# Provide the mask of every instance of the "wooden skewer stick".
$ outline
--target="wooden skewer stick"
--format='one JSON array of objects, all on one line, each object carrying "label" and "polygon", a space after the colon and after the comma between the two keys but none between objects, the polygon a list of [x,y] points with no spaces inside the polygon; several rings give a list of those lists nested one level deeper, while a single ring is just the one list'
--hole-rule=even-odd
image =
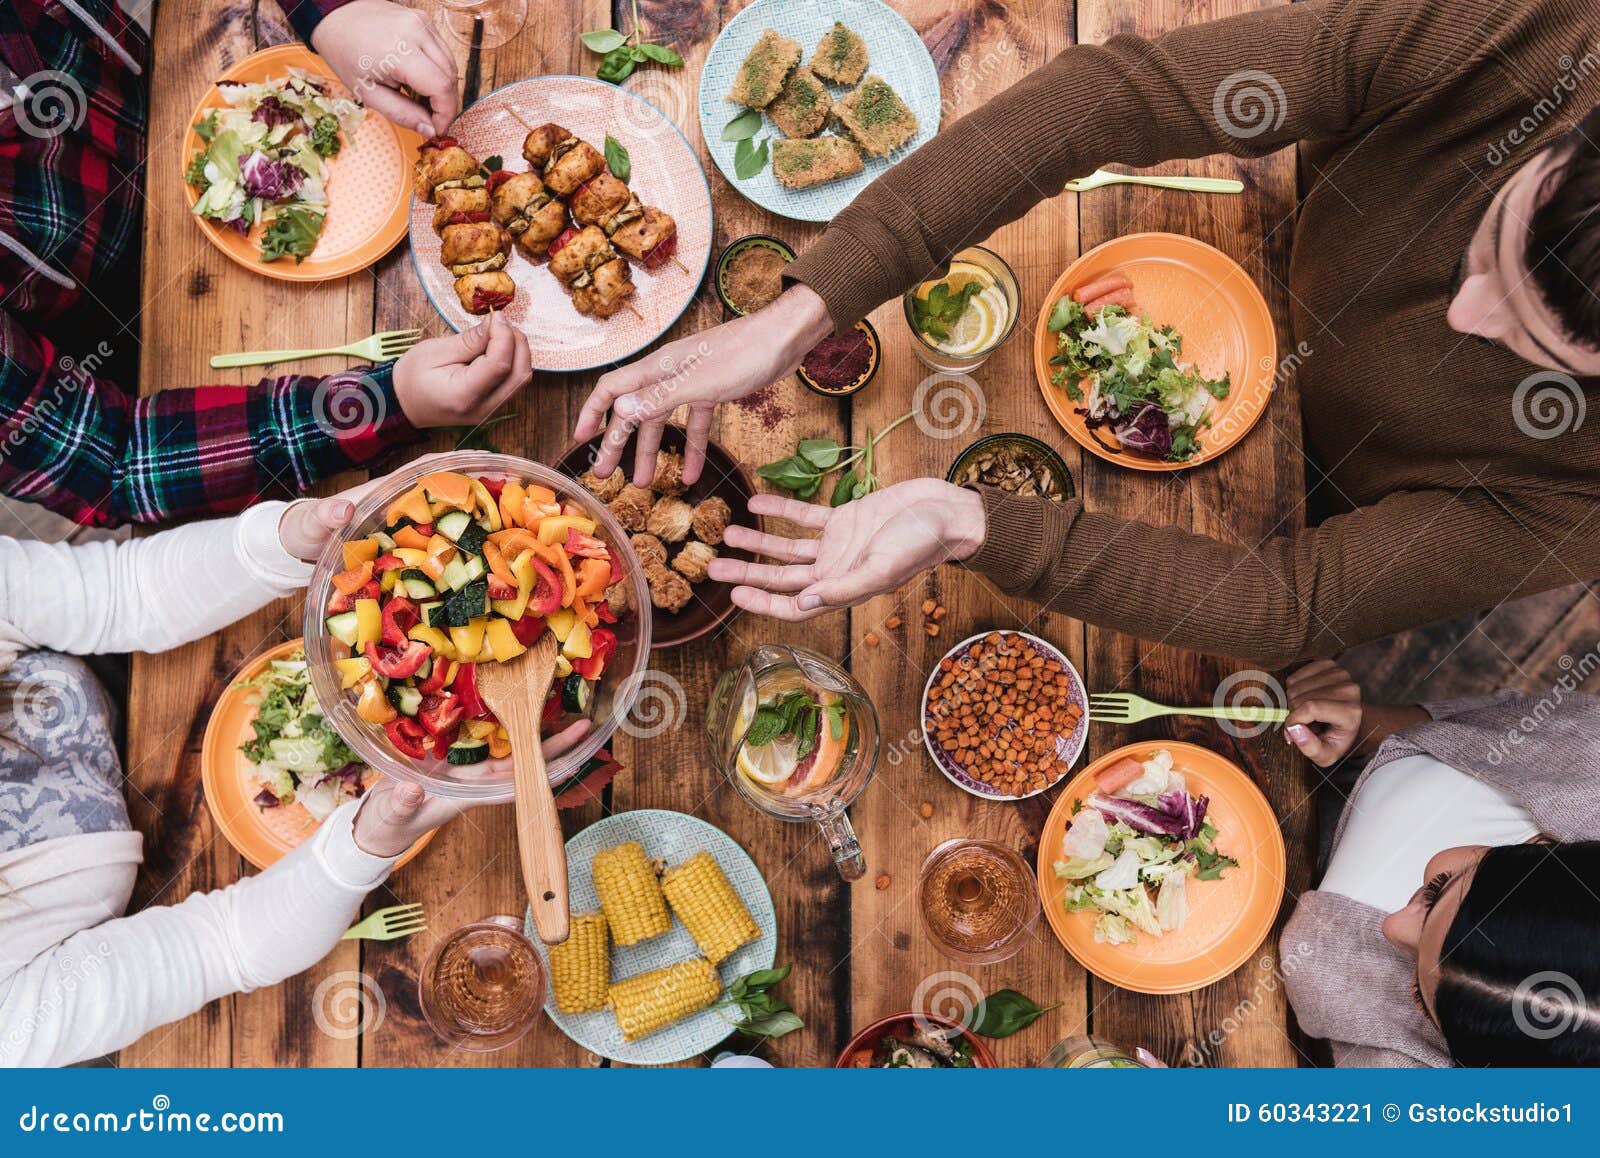
[{"label": "wooden skewer stick", "polygon": [[534,127],[513,108],[508,107],[507,110],[513,118],[517,121],[530,133],[534,131]]},{"label": "wooden skewer stick", "polygon": [[684,264],[674,255],[670,260],[682,271],[686,274],[690,272]]},{"label": "wooden skewer stick", "polygon": [[631,303],[624,301],[623,306],[638,319],[642,321],[644,320],[642,316]]}]

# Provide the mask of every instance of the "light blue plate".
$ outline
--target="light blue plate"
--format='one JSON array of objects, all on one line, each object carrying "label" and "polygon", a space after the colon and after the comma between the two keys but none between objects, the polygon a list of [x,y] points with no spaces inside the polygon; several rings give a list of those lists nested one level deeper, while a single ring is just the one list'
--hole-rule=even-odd
[{"label": "light blue plate", "polygon": [[[894,162],[929,141],[938,130],[942,110],[939,77],[931,57],[915,29],[895,11],[878,0],[755,0],[727,24],[712,46],[701,72],[698,103],[701,129],[709,153],[732,187],[756,204],[780,216],[807,221],[828,222]],[[881,75],[914,112],[920,129],[912,141],[888,158],[864,157],[864,171],[851,177],[795,191],[778,184],[769,165],[750,180],[738,180],[734,168],[735,143],[722,140],[721,130],[743,108],[725,99],[741,64],[763,31],[769,28],[801,42],[803,64],[810,60],[822,35],[836,21],[841,21],[861,35],[868,48],[867,75]],[[779,139],[783,133],[766,117],[758,136]],[[837,100],[851,89],[829,84],[829,91]]]},{"label": "light blue plate", "polygon": [[[776,918],[771,896],[756,864],[736,841],[710,824],[681,812],[645,809],[605,817],[567,841],[570,910],[574,913],[598,910],[599,903],[590,868],[595,853],[631,841],[639,841],[648,856],[676,866],[703,849],[715,858],[761,930],[761,937],[730,954],[717,969],[725,986],[747,972],[772,967],[776,956]],[[614,1061],[637,1065],[663,1065],[682,1061],[709,1051],[733,1032],[727,1010],[708,1009],[631,1043],[624,1040],[611,1011],[569,1015],[558,1012],[552,993],[545,1007],[550,1018],[575,1044]],[[688,930],[674,917],[670,931],[632,946],[611,946],[611,975],[614,982],[701,955]],[[525,933],[548,963],[548,948],[539,940],[530,913],[525,916]]]}]

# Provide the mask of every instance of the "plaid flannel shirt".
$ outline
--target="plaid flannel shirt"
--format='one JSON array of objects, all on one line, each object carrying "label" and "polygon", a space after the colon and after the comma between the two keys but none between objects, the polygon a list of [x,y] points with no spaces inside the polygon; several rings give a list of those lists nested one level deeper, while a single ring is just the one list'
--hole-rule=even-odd
[{"label": "plaid flannel shirt", "polygon": [[[203,386],[134,397],[101,374],[139,335],[122,320],[135,317],[146,140],[148,43],[141,30],[110,0],[78,0],[121,49],[113,50],[69,10],[45,0],[3,0],[0,4],[0,61],[29,91],[0,113],[0,492],[47,506],[86,525],[150,522],[237,511],[266,493],[301,489],[318,478],[361,464],[417,436],[395,397],[389,364],[330,376],[286,375],[250,387]],[[299,35],[308,39],[322,17],[348,0],[285,0],[284,6]]]}]

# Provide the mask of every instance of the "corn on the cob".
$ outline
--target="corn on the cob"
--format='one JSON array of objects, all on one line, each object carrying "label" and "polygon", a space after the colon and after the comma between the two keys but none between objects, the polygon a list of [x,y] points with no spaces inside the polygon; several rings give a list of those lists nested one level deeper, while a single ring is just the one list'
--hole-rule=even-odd
[{"label": "corn on the cob", "polygon": [[671,926],[671,921],[656,873],[641,844],[631,841],[600,852],[593,857],[592,875],[602,908],[611,930],[613,940],[620,946],[628,946],[666,932]]},{"label": "corn on the cob", "polygon": [[711,1005],[721,992],[721,981],[712,964],[704,958],[694,958],[627,979],[612,985],[609,991],[609,1001],[619,1028],[626,1040],[633,1041],[659,1030]]},{"label": "corn on the cob", "polygon": [[572,915],[568,940],[549,948],[551,981],[557,1008],[567,1014],[594,1012],[603,1009],[607,1002],[609,982],[609,966],[607,922],[599,911]]},{"label": "corn on the cob", "polygon": [[760,936],[760,930],[717,862],[708,852],[701,850],[682,864],[669,868],[662,878],[662,890],[673,910],[691,934],[703,954],[714,964],[719,964],[736,949]]}]

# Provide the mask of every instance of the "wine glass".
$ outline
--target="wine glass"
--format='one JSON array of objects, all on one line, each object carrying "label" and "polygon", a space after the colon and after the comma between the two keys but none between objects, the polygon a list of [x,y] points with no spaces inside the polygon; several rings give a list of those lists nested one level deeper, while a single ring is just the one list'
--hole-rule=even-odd
[{"label": "wine glass", "polygon": [[512,916],[495,916],[458,928],[443,940],[426,962],[418,981],[421,1010],[430,1027],[446,1043],[471,1052],[492,1052],[506,1047],[523,1038],[539,1018],[545,998],[546,978],[542,957],[521,932],[522,921]]},{"label": "wine glass", "polygon": [[527,0],[438,0],[441,7],[437,20],[448,35],[463,45],[472,46],[475,40],[475,25],[481,25],[481,31],[476,33],[478,47],[485,50],[497,48],[516,36],[524,25],[527,15]]}]

